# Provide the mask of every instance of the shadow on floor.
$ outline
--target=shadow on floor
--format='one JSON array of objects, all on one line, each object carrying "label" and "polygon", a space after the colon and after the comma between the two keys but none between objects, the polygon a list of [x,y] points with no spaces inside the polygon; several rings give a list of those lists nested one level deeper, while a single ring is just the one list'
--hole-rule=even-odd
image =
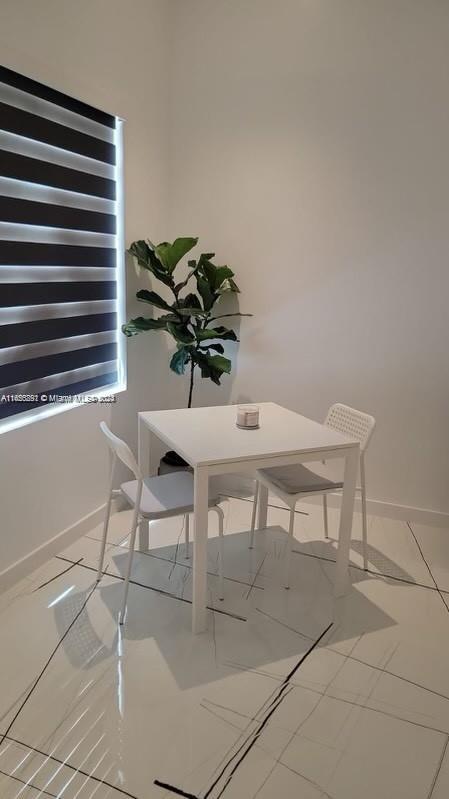
[{"label": "shadow on floor", "polygon": [[[416,583],[415,578],[398,564],[378,549],[368,543],[367,549],[368,561],[368,571],[374,570],[378,571],[380,575],[393,578],[407,582]],[[332,539],[326,539],[307,542],[295,542],[295,552],[306,555],[321,558],[325,560],[335,562],[336,554],[336,542]],[[361,541],[357,540],[351,541],[351,551],[363,557],[363,545]],[[350,564],[354,569],[362,570],[361,563],[351,561]],[[429,582],[429,587],[433,587],[433,583]]]},{"label": "shadow on floor", "polygon": [[[248,533],[226,535],[225,598],[222,603],[217,599],[216,539],[209,540],[209,609],[208,632],[199,636],[191,636],[191,569],[176,546],[162,547],[147,554],[137,553],[133,569],[126,624],[123,629],[123,639],[129,642],[152,638],[178,685],[183,688],[220,679],[231,663],[246,669],[264,669],[271,664],[284,662],[286,670],[291,660],[302,656],[333,620],[333,643],[349,639],[393,625],[395,621],[359,591],[353,590],[345,599],[335,601],[333,595],[333,578],[334,564],[316,557],[315,550],[323,542],[312,542],[302,546],[314,557],[295,556],[290,590],[284,590],[282,579],[283,553],[285,534],[280,528],[270,528],[258,534],[255,550],[247,550]],[[103,580],[98,589],[98,598],[107,608],[113,624],[117,618],[123,591],[123,580],[118,577]],[[127,560],[127,552],[119,550],[112,558],[118,575],[124,576]],[[327,548],[332,552],[332,545],[326,541]],[[88,638],[89,632],[85,629],[83,635]],[[95,634],[91,634],[93,646]]]}]

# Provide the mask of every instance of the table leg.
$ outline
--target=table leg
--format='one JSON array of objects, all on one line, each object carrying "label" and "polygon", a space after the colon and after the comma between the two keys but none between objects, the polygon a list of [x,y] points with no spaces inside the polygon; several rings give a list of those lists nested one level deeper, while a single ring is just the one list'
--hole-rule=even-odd
[{"label": "table leg", "polygon": [[208,528],[208,470],[204,467],[196,467],[194,474],[194,539],[193,562],[193,592],[192,615],[192,633],[199,633],[205,631],[207,626],[207,613],[206,609],[207,599],[207,550]]},{"label": "table leg", "polygon": [[[139,415],[138,420],[138,461],[139,467],[143,475],[148,475],[150,466],[150,431]],[[149,522],[146,520],[142,520],[139,526],[138,533],[138,550],[144,552],[149,550]]]},{"label": "table leg", "polygon": [[344,480],[342,503],[340,517],[338,548],[336,562],[335,585],[334,589],[336,598],[347,593],[349,576],[348,572],[351,538],[354,504],[359,458],[359,447],[353,447],[347,453],[345,457]]},{"label": "table leg", "polygon": [[258,506],[258,512],[257,529],[262,529],[266,528],[267,524],[268,493],[268,489],[261,483],[259,483]]}]

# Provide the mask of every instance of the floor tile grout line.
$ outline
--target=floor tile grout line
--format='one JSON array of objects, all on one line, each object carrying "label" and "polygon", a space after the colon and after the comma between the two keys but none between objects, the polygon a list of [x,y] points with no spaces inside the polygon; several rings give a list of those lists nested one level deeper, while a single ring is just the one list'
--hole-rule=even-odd
[{"label": "floor tile grout line", "polygon": [[[238,745],[241,740],[250,735],[249,731],[253,723],[264,713],[265,713],[268,707],[272,703],[273,699],[279,691],[284,679],[283,677],[276,681],[277,685],[273,689],[259,708],[258,708],[254,717],[248,717],[248,722],[244,728],[240,732],[239,736],[227,750],[215,768],[214,774],[218,772],[222,765],[235,747]],[[233,667],[233,664],[225,661],[224,664]],[[238,751],[240,751],[241,747],[240,745]]]},{"label": "floor tile grout line", "polygon": [[[260,721],[257,728],[249,732],[246,738],[237,750],[227,762],[212,785],[205,793],[203,799],[207,799],[212,791],[220,780],[228,765],[234,760],[249,741],[252,736],[257,735],[250,744],[248,749],[238,763],[237,767],[250,750],[256,743],[263,728],[288,693],[284,693],[286,688],[293,689],[294,686],[290,686],[289,681],[305,660],[318,645],[335,623],[331,622],[321,634],[318,638],[301,657],[299,661],[296,665],[282,681],[277,689],[274,689],[259,709],[254,718],[250,718],[245,730],[242,730],[236,741],[238,741],[251,725],[251,722],[255,720],[267,703],[270,702],[265,711],[265,715]],[[160,781],[156,779],[154,784],[167,790],[175,794],[192,799],[200,799],[200,797],[193,794],[186,793],[178,787]],[[220,797],[227,786],[228,781],[219,794]],[[235,766],[231,776],[236,771]]]},{"label": "floor tile grout line", "polygon": [[49,755],[41,750],[33,746],[11,736],[7,734],[6,739],[32,751],[42,756],[68,768],[75,772],[87,777],[98,783],[106,786],[121,794],[129,799],[139,799],[136,795],[132,794],[121,788],[107,781],[93,775],[71,764],[66,760],[64,761],[54,755]]},{"label": "floor tile grout line", "polygon": [[[323,648],[340,656],[348,659],[377,671],[381,671],[386,674],[434,695],[449,702],[449,696],[441,693],[400,675],[374,664],[372,664],[359,658],[352,654],[346,655],[330,645],[324,645]],[[263,611],[259,608],[255,609],[275,622],[304,638],[309,641],[313,641],[312,637],[288,625]],[[262,674],[278,680],[283,679],[279,676],[272,675],[267,672]],[[240,668],[245,669],[249,669],[250,667],[240,664]],[[309,688],[307,690],[314,690]],[[439,732],[444,731],[435,730]]]},{"label": "floor tile grout line", "polygon": [[[217,799],[221,797],[241,763],[246,757],[254,746],[271,717],[287,695],[285,691],[290,685],[290,680],[313,651],[334,625],[334,622],[331,622],[309,648],[286,676],[278,691],[278,699],[274,699],[272,703],[268,706],[266,714],[259,724],[255,731],[247,737],[251,739],[248,744],[247,748],[233,767],[224,785],[217,796]],[[208,799],[212,791],[216,786],[223,775],[224,769],[207,792],[203,799]],[[240,748],[227,765],[229,765],[238,754],[242,747]]]},{"label": "floor tile grout line", "polygon": [[[377,577],[382,577],[409,585],[423,588],[429,590],[436,591],[449,596],[449,589],[440,588],[434,579],[434,586],[424,584],[413,580],[409,580],[382,572],[369,569],[365,569],[355,564],[351,563],[350,568],[370,574]],[[293,553],[335,564],[335,559],[324,556],[293,549]],[[136,550],[140,554],[146,555],[156,559],[165,560],[168,562],[172,562],[167,559],[149,552],[143,552]],[[245,585],[249,584],[231,577],[225,577],[227,580],[240,583]],[[189,569],[193,568],[188,564],[181,561],[176,561],[177,564]],[[119,544],[111,542],[110,546],[118,548],[125,548]],[[87,535],[85,537],[98,542],[100,539]],[[246,502],[250,502],[253,500],[247,500],[240,497],[231,497]],[[253,587],[263,590],[263,586],[254,585]],[[206,572],[211,576],[217,576],[214,572]],[[297,513],[308,516],[309,514],[297,511]],[[284,510],[280,506],[270,506]]]},{"label": "floor tile grout line", "polygon": [[0,769],[0,774],[6,776],[15,781],[19,782],[26,787],[31,788],[39,792],[39,796],[43,795],[51,797],[54,799],[58,799],[58,796],[44,789],[34,785],[32,783],[26,782],[20,778],[6,772]]},{"label": "floor tile grout line", "polygon": [[[276,761],[276,765],[286,769],[297,776],[301,777],[304,780],[313,786],[319,791],[320,791],[318,799],[334,799],[328,792],[312,780],[300,772],[296,770],[279,760],[280,761]],[[256,799],[257,794],[260,791],[258,790],[252,799]]]},{"label": "floor tile grout line", "polygon": [[[367,705],[353,699],[353,700],[332,694],[314,687],[299,682],[293,684],[293,687],[315,694],[323,698],[329,698],[341,703],[350,705],[354,707],[363,709],[369,712],[377,713],[400,721],[407,724],[411,724],[420,728],[432,731],[444,736],[449,736],[449,731],[432,726],[396,715],[389,711]],[[240,713],[234,709],[214,703],[210,703],[231,713],[248,719],[252,718]],[[378,679],[384,674],[390,675],[391,673],[380,667],[369,667],[373,670],[380,672]],[[359,696],[366,701],[370,699],[373,688],[370,693],[366,698],[359,692],[354,692],[354,696]],[[353,660],[354,658],[350,655],[346,655],[344,660]],[[328,647],[323,647],[324,651]],[[341,667],[345,666],[344,662]]]},{"label": "floor tile grout line", "polygon": [[[378,714],[401,722],[405,724],[411,724],[411,725],[421,729],[429,730],[443,736],[449,736],[449,731],[431,726],[426,724],[402,717],[388,711],[355,701],[330,694],[326,694],[327,697],[334,700],[369,712]],[[390,673],[379,668],[380,672],[378,679],[380,680],[383,674],[388,674]],[[313,691],[322,695],[321,693],[315,689],[308,688],[305,690]],[[363,697],[367,701],[371,698],[369,694],[368,698]]]},{"label": "floor tile grout line", "polygon": [[[326,686],[317,703],[307,715],[300,723],[296,729],[292,734],[279,755],[275,760],[276,764],[282,762],[281,758],[288,747],[300,730],[314,714],[321,703],[326,696],[329,688],[339,675],[346,664],[348,659],[363,636],[361,634],[353,644],[351,650],[344,658],[337,671]],[[304,779],[312,783],[316,787],[323,792],[323,795],[330,798],[330,796],[323,787],[302,775]],[[274,769],[274,765],[270,773],[271,774]]]},{"label": "floor tile grout line", "polygon": [[[149,551],[136,550],[136,554],[139,554],[159,560],[191,570],[193,568],[190,564],[182,562],[181,560],[177,560],[173,561],[168,558],[166,558]],[[257,588],[259,590],[264,590],[263,586],[251,584],[239,579],[226,576],[223,579],[253,588]],[[122,546],[119,542],[119,544],[113,543],[109,544],[115,548],[123,549],[125,552],[127,548]],[[220,576],[215,572],[207,571],[207,575],[214,577]],[[98,539],[87,536],[90,540],[99,541]]]},{"label": "floor tile grout line", "polygon": [[449,735],[448,735],[444,744],[438,765],[434,776],[432,782],[429,793],[427,799],[431,799],[438,780],[439,776],[446,753],[449,742]]},{"label": "floor tile grout line", "polygon": [[[406,724],[410,724],[419,728],[435,732],[445,737],[449,737],[449,731],[399,716],[389,711],[374,707],[366,704],[370,697],[375,686],[371,689],[370,693],[366,698],[359,694],[365,702],[361,702],[338,696],[328,692],[329,685],[324,691],[299,683],[294,683],[292,687],[307,691],[318,695],[320,699],[328,698],[366,711],[370,713],[375,713],[397,720]],[[233,708],[228,707],[211,702],[207,700],[209,704],[244,718],[250,721],[255,721],[256,717],[243,714]],[[384,667],[374,667],[369,664],[365,664],[374,671],[379,671],[378,680],[385,674],[391,675],[391,672],[386,671],[386,667],[394,654],[393,650]],[[334,680],[348,660],[354,660],[361,663],[364,662],[354,658],[351,654],[343,655],[344,660],[339,669],[330,682]],[[288,744],[293,738],[297,733],[297,729],[289,739]],[[287,765],[281,761],[276,759],[276,764]],[[324,646],[323,650],[337,651]],[[358,641],[356,641],[351,651],[353,651]],[[225,721],[222,716],[216,716]],[[207,709],[207,705],[201,705]],[[292,628],[288,627],[288,629],[295,630]],[[319,705],[317,704],[313,710]],[[397,679],[404,679],[399,677]],[[233,726],[237,729],[240,728]]]},{"label": "floor tile grout line", "polygon": [[79,560],[73,563],[65,569],[56,575],[40,585],[31,592],[34,593],[38,591],[63,575],[70,571],[76,565],[82,562],[84,559],[82,556]]},{"label": "floor tile grout line", "polygon": [[[13,709],[20,701],[22,697],[26,695],[28,688],[29,687],[25,687],[17,697],[15,697],[11,704],[4,710],[2,715],[0,718],[1,723],[9,716]],[[0,731],[0,737],[2,734]]]},{"label": "floor tile grout line", "polygon": [[[285,696],[285,691],[290,685],[289,681],[305,660],[318,645],[332,627],[334,622],[331,622],[321,634],[318,638],[301,657],[296,665],[283,680],[276,691],[270,695],[275,697],[266,708],[264,717],[260,721],[256,729],[251,731],[238,749],[225,764],[211,786],[207,789],[203,799],[207,799],[222,778],[227,768],[246,746],[246,750],[234,766],[225,784],[218,795],[218,797],[222,795],[230,780],[242,761],[253,747],[265,726]],[[268,700],[263,703],[266,705]]]},{"label": "floor tile grout line", "polygon": [[436,581],[432,571],[428,562],[425,557],[422,549],[414,532],[410,522],[407,521],[406,523],[408,527],[423,560],[426,566],[430,576],[434,584],[435,588],[439,595],[448,613],[449,613],[449,608]]},{"label": "floor tile grout line", "polygon": [[41,671],[33,683],[31,687],[7,728],[6,732],[1,735],[0,742],[0,747],[8,735],[19,715],[30,698],[54,656],[70,631],[77,621],[84,610],[96,587],[96,582],[89,592],[81,607],[54,648]]},{"label": "floor tile grout line", "polygon": [[[419,587],[424,589],[441,593],[449,596],[449,590],[439,588],[437,584],[433,586],[424,584],[411,580],[409,580],[391,575],[381,572],[377,572],[370,569],[366,569],[350,562],[349,568],[365,573],[369,574],[375,577],[382,577],[389,580],[398,581],[411,586]],[[336,560],[334,559],[312,553],[304,552],[296,549],[292,549],[292,553],[308,557],[326,561],[335,565]]]},{"label": "floor tile grout line", "polygon": [[259,575],[267,557],[268,552],[267,554],[266,552],[254,576],[254,580],[253,581],[251,585],[250,583],[245,599],[248,600],[252,590],[255,586],[256,581]]},{"label": "floor tile grout line", "polygon": [[[129,579],[130,584],[140,587],[182,602],[188,604],[192,604],[192,601],[185,598],[177,596],[170,592],[148,585],[144,584],[132,579]],[[246,618],[237,614],[217,608],[212,607],[208,605],[207,609],[215,613],[227,616],[236,620],[246,622]],[[103,576],[107,576],[122,582],[126,579],[120,575],[116,575],[107,571],[103,571]],[[88,570],[96,572],[97,569],[80,562],[79,566]],[[63,560],[67,560],[62,556],[54,556],[57,558]]]},{"label": "floor tile grout line", "polygon": [[[296,729],[285,746],[282,751],[276,759],[275,763],[288,768],[281,758],[288,747],[300,730],[311,716],[313,715],[323,699],[327,697],[344,703],[346,702],[357,708],[372,710],[372,708],[366,708],[366,703],[372,694],[375,687],[381,678],[382,673],[378,675],[376,683],[372,687],[370,692],[364,704],[340,699],[328,693],[329,688],[339,675],[354,651],[363,636],[363,633],[357,639],[352,646],[350,652],[346,654],[336,673],[332,677],[322,693],[320,691],[320,698],[312,710]],[[299,772],[295,772],[313,785],[321,791],[320,796],[324,796],[332,799],[332,796],[321,786],[308,778]],[[395,649],[391,653],[383,668],[379,671],[383,672],[393,656]],[[343,756],[343,752],[341,752],[339,760],[334,769],[334,773]],[[268,776],[263,784],[264,784],[274,771],[274,765]],[[253,798],[254,799],[260,791],[260,787]]]},{"label": "floor tile grout line", "polygon": [[[170,592],[144,584],[130,578],[129,583],[136,586],[152,591],[159,594],[187,604],[192,604],[192,601],[183,597],[179,597]],[[242,622],[247,622],[247,618],[222,609],[210,607],[208,604],[207,609],[215,613],[217,613]],[[116,575],[107,571],[103,571],[103,575],[117,580],[122,582],[126,579],[120,575]],[[77,564],[73,563],[73,565],[78,565],[79,568],[83,568],[97,573],[97,569],[86,564],[82,563]],[[55,558],[69,562],[73,562],[68,559],[60,555],[56,555]]]},{"label": "floor tile grout line", "polygon": [[[228,719],[218,713],[213,711],[212,706],[229,712],[246,720],[253,721],[257,721],[256,717],[248,716],[237,711],[231,708],[211,702],[209,700],[204,700],[200,704],[201,707],[220,721],[225,725],[241,733],[241,728]],[[272,754],[268,748],[260,743],[256,743],[255,746],[262,752],[270,757]],[[296,685],[292,685],[289,693],[297,687]],[[286,728],[280,727],[279,729],[289,732]],[[206,701],[210,704],[203,704]]]}]

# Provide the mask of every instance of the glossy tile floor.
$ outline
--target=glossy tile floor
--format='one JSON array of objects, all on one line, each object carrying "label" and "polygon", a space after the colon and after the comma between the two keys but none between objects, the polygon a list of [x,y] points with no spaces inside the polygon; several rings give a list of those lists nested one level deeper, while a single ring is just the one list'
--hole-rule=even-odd
[{"label": "glossy tile floor", "polygon": [[[104,577],[97,588],[94,583],[100,532],[97,528],[0,598],[0,795],[1,799],[49,797],[68,799],[160,799],[180,796],[207,799],[319,799],[448,799],[449,790],[449,531],[377,518],[369,519],[370,573],[361,571],[360,516],[356,517],[351,573],[353,586],[349,596],[335,604],[332,597],[335,543],[323,539],[320,507],[304,503],[296,518],[296,539],[291,591],[281,587],[280,566],[288,512],[270,506],[268,530],[258,534],[256,549],[247,549],[251,503],[237,498],[226,502],[225,601],[217,601],[215,517],[211,514],[209,631],[194,638],[190,632],[191,569],[182,544],[182,519],[151,524],[151,552],[135,555],[126,626],[118,629],[117,618],[121,599],[130,511],[113,516]],[[336,530],[337,511],[331,511],[332,529]]]}]

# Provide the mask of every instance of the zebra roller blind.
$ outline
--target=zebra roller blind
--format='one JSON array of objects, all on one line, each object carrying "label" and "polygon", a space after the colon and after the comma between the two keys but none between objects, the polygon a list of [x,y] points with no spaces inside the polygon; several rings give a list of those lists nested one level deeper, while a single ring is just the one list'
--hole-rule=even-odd
[{"label": "zebra roller blind", "polygon": [[123,309],[123,244],[121,232],[121,120],[3,67],[0,67],[0,429],[17,426],[37,416],[61,409],[65,406],[124,388],[125,373],[123,337],[119,333]]}]

